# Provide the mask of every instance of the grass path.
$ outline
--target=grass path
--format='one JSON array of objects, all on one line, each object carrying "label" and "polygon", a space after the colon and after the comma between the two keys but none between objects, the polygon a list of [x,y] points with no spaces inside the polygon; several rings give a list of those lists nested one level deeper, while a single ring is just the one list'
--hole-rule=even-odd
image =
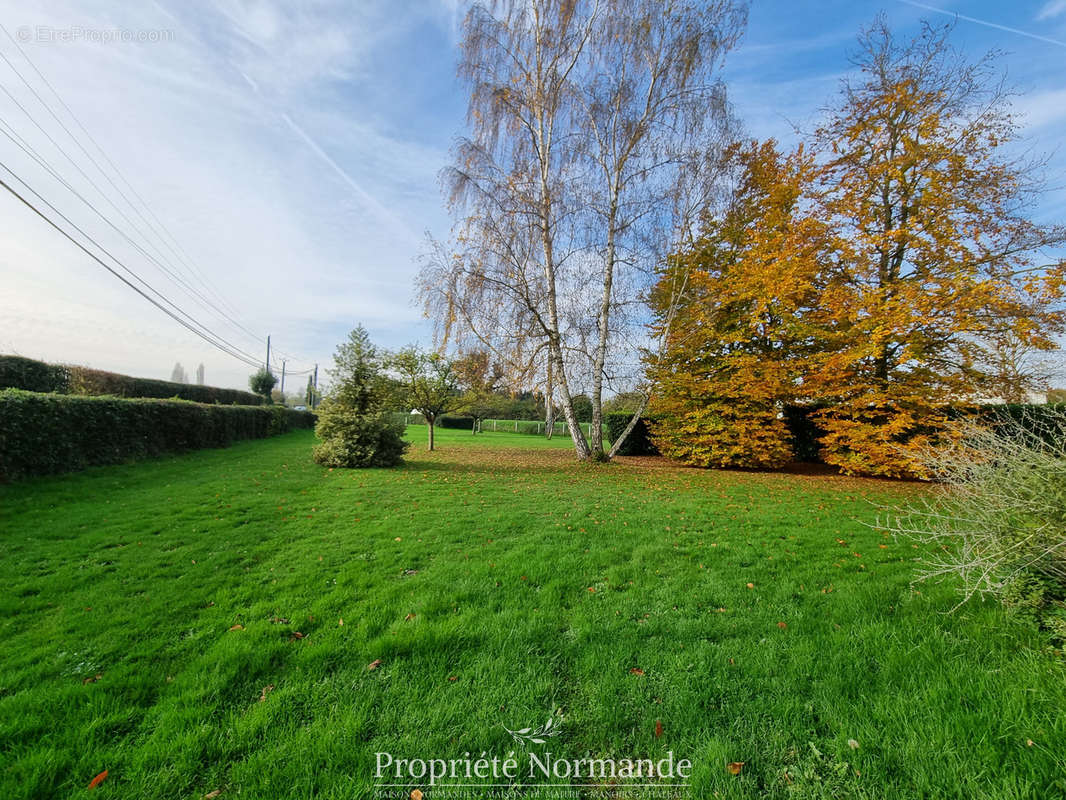
[{"label": "grass path", "polygon": [[[911,587],[913,548],[860,523],[913,486],[838,478],[684,470],[646,459],[596,467],[574,464],[564,439],[549,444],[530,436],[439,431],[437,454],[422,451],[424,429],[412,428],[416,443],[406,468],[388,471],[323,470],[309,461],[310,432],[191,455],[0,487],[0,798],[81,798],[94,775],[110,771],[91,796],[101,798],[268,798],[353,798],[371,796],[375,752],[440,759],[516,750],[506,731],[563,716],[562,732],[545,747],[557,756],[657,757],[669,750],[694,762],[689,796],[700,798],[1046,798],[1066,797],[1066,668],[1043,652],[1038,634],[991,603],[947,614],[955,600],[948,587]],[[728,762],[745,762],[735,777]]]}]

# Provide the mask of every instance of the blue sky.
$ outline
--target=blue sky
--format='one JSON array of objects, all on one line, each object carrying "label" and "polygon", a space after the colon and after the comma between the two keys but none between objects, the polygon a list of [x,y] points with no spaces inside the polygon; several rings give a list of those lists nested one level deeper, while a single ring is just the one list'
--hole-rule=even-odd
[{"label": "blue sky", "polygon": [[[244,351],[259,354],[267,332],[293,371],[327,363],[336,343],[359,322],[387,347],[429,338],[430,328],[413,302],[412,283],[425,230],[442,237],[449,230],[436,179],[453,139],[464,127],[465,101],[454,74],[458,13],[456,3],[433,0],[292,3],[279,0],[129,3],[118,0],[43,0],[32,5],[0,0],[0,20],[149,207],[180,245],[180,253],[116,195],[5,62],[0,69],[0,119],[131,237],[142,241],[117,213],[121,208],[144,237],[142,246],[182,279],[176,282],[134,249],[4,136],[0,136],[0,160],[161,291]],[[724,70],[738,112],[752,136],[794,141],[794,127],[812,128],[850,66],[847,58],[859,29],[883,10],[899,34],[913,33],[922,18],[945,23],[960,14],[953,41],[975,56],[998,47],[1010,81],[1026,94],[1015,103],[1028,120],[1025,146],[1039,153],[1056,151],[1066,129],[1066,0],[1012,4],[966,0],[927,3],[754,2],[748,32]],[[111,277],[7,195],[0,200],[0,351],[164,378],[178,360],[191,372],[203,361],[209,383],[243,387],[249,368],[201,342]],[[1066,154],[1059,149],[1049,165],[1053,189],[1037,213],[1044,221],[1066,220]],[[2,31],[0,50],[56,109],[55,100]],[[241,324],[239,329],[217,312],[218,307]]]}]

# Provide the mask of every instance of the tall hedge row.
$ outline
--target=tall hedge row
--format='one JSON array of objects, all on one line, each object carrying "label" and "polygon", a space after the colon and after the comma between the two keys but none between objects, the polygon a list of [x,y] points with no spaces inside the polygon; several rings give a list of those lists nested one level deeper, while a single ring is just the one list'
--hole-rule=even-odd
[{"label": "tall hedge row", "polygon": [[18,356],[0,355],[0,389],[15,388],[29,391],[91,396],[108,395],[129,398],[177,398],[194,402],[245,405],[261,405],[263,398],[250,392],[214,387],[134,377],[85,367],[54,365]]},{"label": "tall hedge row", "polygon": [[166,454],[227,445],[238,440],[261,438],[315,425],[315,415],[282,407],[217,405],[168,400],[91,397],[38,393],[12,389],[0,391],[0,481],[9,481],[28,476],[68,472],[91,466],[125,462]]}]

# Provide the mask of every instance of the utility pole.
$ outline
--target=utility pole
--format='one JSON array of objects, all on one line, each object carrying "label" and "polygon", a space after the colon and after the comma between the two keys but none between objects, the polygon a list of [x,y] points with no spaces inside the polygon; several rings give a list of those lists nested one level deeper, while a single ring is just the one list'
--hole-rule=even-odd
[{"label": "utility pole", "polygon": [[285,379],[286,371],[286,361],[287,360],[283,359],[282,366],[280,386],[280,390],[282,395],[284,396]]},{"label": "utility pole", "polygon": [[312,409],[316,408],[318,396],[317,382],[318,370],[318,365],[316,362],[314,369],[314,384],[313,382],[314,390],[312,396]]},{"label": "utility pole", "polygon": [[271,338],[269,334],[267,337],[267,342],[266,359],[265,366],[268,373],[270,372],[270,348]]}]

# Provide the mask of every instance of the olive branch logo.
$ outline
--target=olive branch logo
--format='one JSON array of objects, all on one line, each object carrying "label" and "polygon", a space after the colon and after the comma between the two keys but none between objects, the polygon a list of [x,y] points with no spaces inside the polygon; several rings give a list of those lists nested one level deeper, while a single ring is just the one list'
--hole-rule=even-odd
[{"label": "olive branch logo", "polygon": [[512,730],[503,726],[504,728],[519,745],[526,749],[531,744],[544,744],[548,738],[555,737],[561,732],[557,721],[550,717],[545,724],[537,728],[531,728],[529,727],[518,730]]}]

